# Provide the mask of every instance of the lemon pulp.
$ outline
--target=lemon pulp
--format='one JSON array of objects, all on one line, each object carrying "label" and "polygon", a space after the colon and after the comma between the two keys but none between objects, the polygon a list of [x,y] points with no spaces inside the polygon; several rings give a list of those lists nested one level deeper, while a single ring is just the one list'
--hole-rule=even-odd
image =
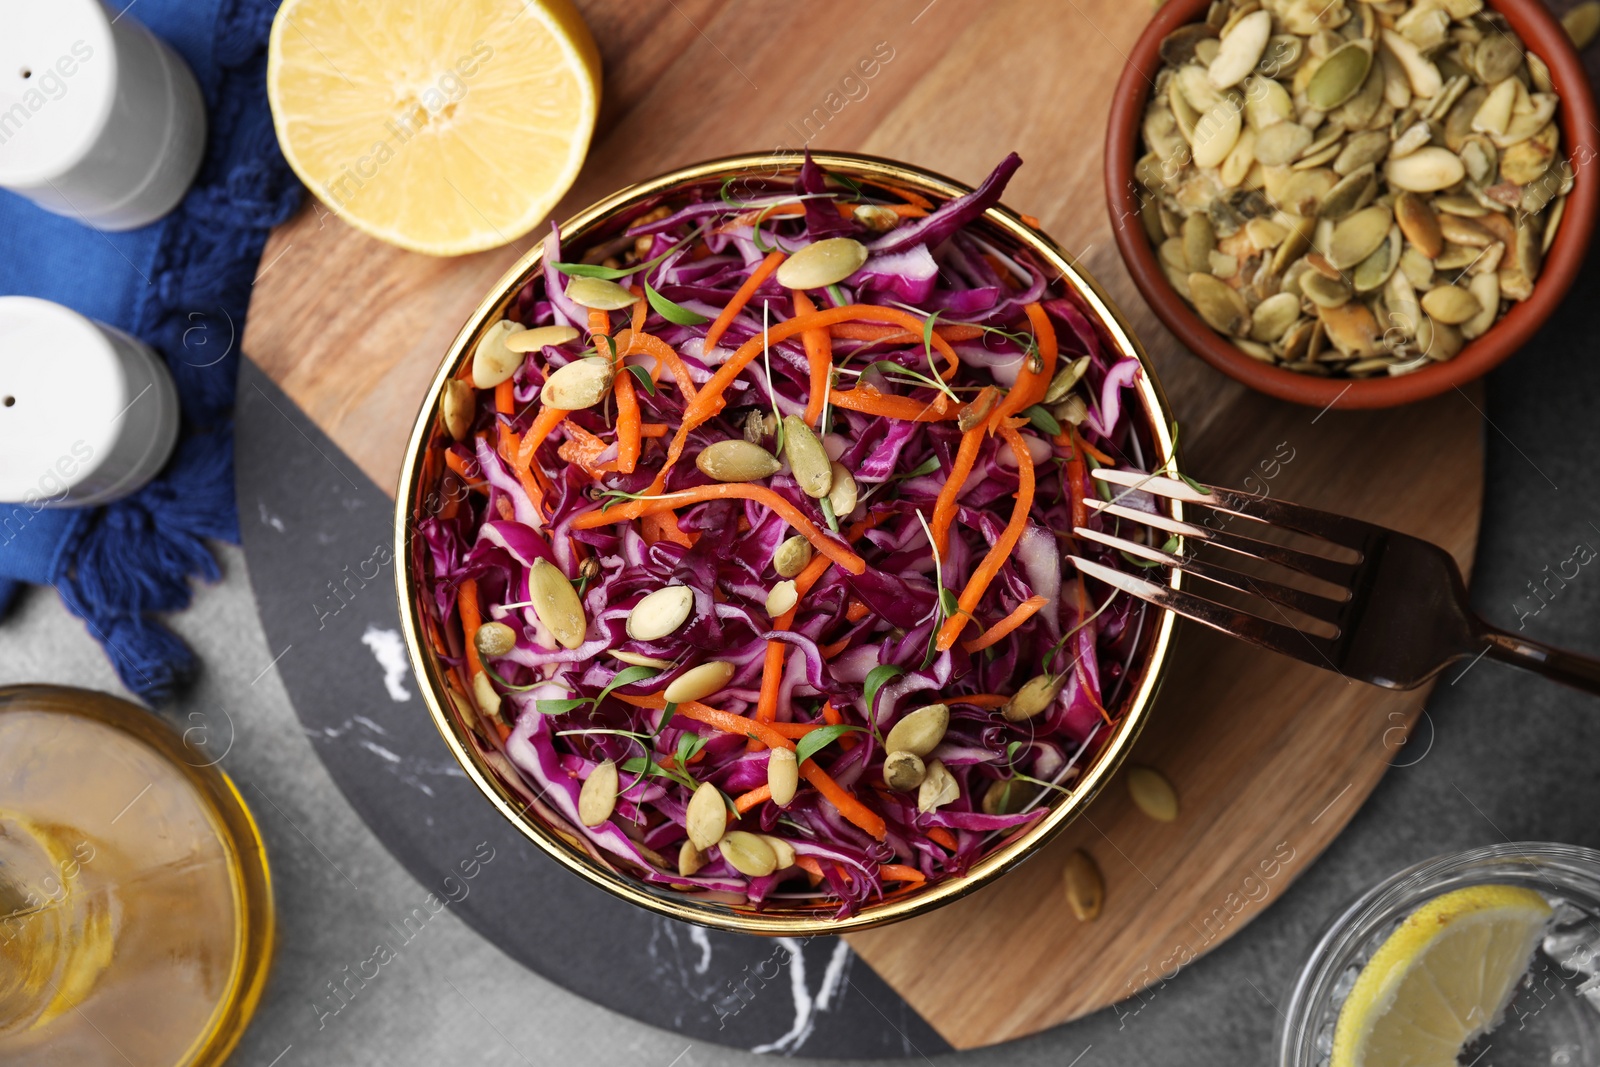
[{"label": "lemon pulp", "polygon": [[575,180],[585,157],[598,110],[600,66],[595,42],[570,0],[456,0],[446,7],[395,4],[388,0],[285,0],[275,19],[269,44],[268,93],[279,141],[289,163],[309,188],[337,215],[370,235],[411,250],[438,255],[455,255],[503,245],[525,234],[542,220]]}]

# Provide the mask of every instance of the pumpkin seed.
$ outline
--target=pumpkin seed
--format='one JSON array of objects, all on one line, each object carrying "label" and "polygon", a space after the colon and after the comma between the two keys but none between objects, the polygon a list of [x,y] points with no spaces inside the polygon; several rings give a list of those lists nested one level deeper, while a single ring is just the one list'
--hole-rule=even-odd
[{"label": "pumpkin seed", "polygon": [[784,541],[775,552],[773,559],[774,570],[783,578],[794,578],[811,562],[813,551],[810,543],[803,535],[795,535]]},{"label": "pumpkin seed", "polygon": [[574,327],[559,325],[513,331],[504,340],[505,347],[514,353],[522,354],[568,343],[581,335]]},{"label": "pumpkin seed", "polygon": [[1282,276],[1288,269],[1289,265],[1299,259],[1310,246],[1311,224],[1305,219],[1291,220],[1285,237],[1275,251],[1271,267],[1273,273]]},{"label": "pumpkin seed", "polygon": [[1392,272],[1397,269],[1403,245],[1400,229],[1396,226],[1391,228],[1384,243],[1370,255],[1354,268],[1351,274],[1352,286],[1357,294],[1369,293],[1384,285]]},{"label": "pumpkin seed", "polygon": [[885,759],[883,773],[885,782],[892,790],[903,792],[918,788],[926,778],[926,767],[921,757],[914,753],[906,751],[891,751]]},{"label": "pumpkin seed", "polygon": [[1476,297],[1465,289],[1452,285],[1441,285],[1422,295],[1420,302],[1423,310],[1432,318],[1448,325],[1458,325],[1471,319],[1482,310]]},{"label": "pumpkin seed", "polygon": [[828,495],[832,487],[832,464],[822,444],[810,427],[799,416],[787,415],[784,419],[785,438],[784,449],[793,475],[803,492],[815,500]]},{"label": "pumpkin seed", "polygon": [[[1178,69],[1171,82],[1181,104],[1185,105],[1190,115],[1191,128],[1210,109],[1225,99],[1224,95],[1210,84],[1206,70],[1198,65],[1190,64]],[[1174,103],[1174,113],[1182,129],[1184,122],[1179,104]],[[1193,137],[1186,134],[1193,143]]]},{"label": "pumpkin seed", "polygon": [[1158,771],[1147,766],[1130,765],[1125,779],[1128,791],[1134,803],[1145,815],[1159,822],[1172,822],[1176,820],[1179,810],[1177,794],[1169,780]]},{"label": "pumpkin seed", "polygon": [[868,251],[862,243],[847,237],[837,237],[814,242],[800,249],[783,261],[776,270],[778,284],[792,290],[811,290],[842,282],[861,268],[868,258]]},{"label": "pumpkin seed", "polygon": [[1218,54],[1208,68],[1208,79],[1213,87],[1219,90],[1226,89],[1239,83],[1256,67],[1264,52],[1272,27],[1271,14],[1264,10],[1257,10],[1241,18],[1221,36]]},{"label": "pumpkin seed", "polygon": [[585,277],[568,278],[565,290],[566,297],[579,306],[595,310],[610,311],[631,307],[639,298],[615,282],[599,278]]},{"label": "pumpkin seed", "polygon": [[1509,125],[1513,107],[1515,103],[1517,85],[1512,79],[1506,79],[1493,87],[1471,119],[1471,129],[1476,132],[1491,133],[1503,133]]},{"label": "pumpkin seed", "polygon": [[767,766],[767,778],[772,802],[781,807],[786,807],[792,800],[798,788],[798,763],[794,750],[778,748],[769,751]]},{"label": "pumpkin seed", "polygon": [[1522,64],[1524,53],[1518,42],[1501,33],[1487,34],[1472,51],[1473,72],[1482,84],[1494,85],[1516,73]]},{"label": "pumpkin seed", "polygon": [[736,669],[732,662],[712,660],[701,664],[683,672],[668,685],[662,694],[669,703],[703,700],[721,690],[733,676]]},{"label": "pumpkin seed", "polygon": [[474,643],[477,651],[482,658],[493,658],[504,656],[516,646],[516,633],[511,627],[502,622],[494,621],[481,624],[474,637]]},{"label": "pumpkin seed", "polygon": [[692,589],[682,585],[669,585],[646,594],[629,612],[625,626],[628,636],[635,640],[651,642],[659,640],[677,631],[688,619],[693,610],[694,598]]},{"label": "pumpkin seed", "polygon": [[1517,269],[1531,283],[1537,278],[1542,266],[1542,242],[1531,220],[1518,225],[1515,233],[1514,248]]},{"label": "pumpkin seed", "polygon": [[1567,198],[1563,196],[1553,202],[1546,214],[1546,218],[1543,227],[1543,235],[1538,247],[1540,253],[1547,253],[1553,243],[1559,225],[1564,214]]},{"label": "pumpkin seed", "polygon": [[1328,340],[1342,355],[1356,357],[1372,357],[1382,351],[1382,332],[1372,311],[1363,303],[1353,300],[1336,307],[1319,307],[1317,316]]},{"label": "pumpkin seed", "polygon": [[886,752],[903,751],[912,753],[920,757],[928,755],[943,739],[949,724],[949,709],[946,704],[936,703],[919,708],[909,713],[898,721],[885,738],[884,745]]},{"label": "pumpkin seed", "polygon": [[1252,316],[1251,338],[1261,343],[1271,343],[1278,340],[1299,317],[1299,301],[1293,294],[1280,292],[1263,300],[1255,309]]},{"label": "pumpkin seed", "polygon": [[1373,199],[1377,191],[1376,167],[1369,163],[1343,178],[1329,190],[1323,199],[1318,212],[1319,218],[1339,220],[1362,208]]},{"label": "pumpkin seed", "polygon": [[1417,192],[1434,192],[1455,184],[1465,176],[1465,168],[1460,158],[1442,147],[1428,146],[1400,159],[1391,159],[1385,166],[1385,176],[1390,185],[1396,189]]},{"label": "pumpkin seed", "polygon": [[1445,144],[1450,150],[1459,152],[1464,139],[1472,132],[1472,120],[1488,94],[1488,89],[1483,86],[1473,86],[1464,92],[1450,109],[1445,119],[1443,130]]},{"label": "pumpkin seed", "polygon": [[717,845],[722,858],[738,872],[749,877],[766,877],[777,869],[777,856],[770,844],[761,836],[750,832],[737,830],[726,833]]},{"label": "pumpkin seed", "polygon": [[1363,209],[1340,221],[1336,226],[1327,254],[1328,260],[1342,271],[1353,267],[1372,254],[1385,240],[1392,222],[1391,209],[1380,205],[1374,205]]},{"label": "pumpkin seed", "polygon": [[576,590],[563,572],[547,560],[540,558],[535,560],[529,570],[530,601],[540,622],[563,648],[574,649],[582,644],[587,628],[587,622],[582,602]]},{"label": "pumpkin seed", "polygon": [[1252,75],[1245,83],[1245,116],[1248,126],[1258,132],[1294,118],[1294,109],[1292,99],[1286,89],[1278,82],[1260,75]]},{"label": "pumpkin seed", "polygon": [[782,580],[775,584],[769,592],[765,601],[765,606],[768,616],[774,619],[788,611],[798,603],[798,593],[796,584],[794,580]]},{"label": "pumpkin seed", "polygon": [[1290,164],[1313,142],[1313,133],[1298,123],[1285,121],[1258,131],[1253,151],[1257,160],[1267,166],[1280,166]]},{"label": "pumpkin seed", "polygon": [[1380,35],[1383,43],[1399,62],[1405,73],[1413,94],[1418,97],[1431,98],[1443,89],[1443,79],[1437,67],[1423,55],[1416,45],[1402,35],[1390,29],[1384,29]]},{"label": "pumpkin seed", "polygon": [[1231,97],[1224,97],[1203,114],[1195,126],[1193,143],[1193,161],[1197,167],[1217,167],[1224,161],[1235,146],[1242,128],[1241,114],[1242,106]]},{"label": "pumpkin seed", "polygon": [[1394,210],[1397,222],[1405,236],[1423,256],[1434,260],[1443,249],[1443,238],[1439,218],[1424,198],[1413,192],[1402,192],[1395,200]]},{"label": "pumpkin seed", "polygon": [[585,827],[595,827],[607,821],[613,813],[618,796],[619,777],[616,763],[608,758],[597,765],[584,781],[580,791],[578,806],[580,820]]},{"label": "pumpkin seed", "polygon": [[1203,40],[1217,39],[1217,30],[1205,23],[1194,23],[1182,26],[1170,33],[1162,40],[1159,51],[1163,63],[1175,67],[1184,65],[1194,58],[1196,45]]},{"label": "pumpkin seed", "polygon": [[687,806],[685,819],[688,838],[694,847],[702,851],[715,846],[725,835],[728,819],[728,810],[721,791],[711,782],[701,782],[695,790]]},{"label": "pumpkin seed", "polygon": [[1086,373],[1090,361],[1089,357],[1083,356],[1065,365],[1054,375],[1041,402],[1045,404],[1052,404],[1060,402]]},{"label": "pumpkin seed", "polygon": [[1291,34],[1278,34],[1270,37],[1257,64],[1257,72],[1266,77],[1275,79],[1291,75],[1299,65],[1304,56],[1304,45],[1301,37]]},{"label": "pumpkin seed", "polygon": [[1373,45],[1371,41],[1360,40],[1349,42],[1337,48],[1317,67],[1306,88],[1306,98],[1311,105],[1321,111],[1330,111],[1351,99],[1363,86],[1371,69],[1373,58]]},{"label": "pumpkin seed", "polygon": [[1063,883],[1067,903],[1078,920],[1085,922],[1093,921],[1101,914],[1105,897],[1104,878],[1095,862],[1085,851],[1079,849],[1073,851],[1067,858],[1063,874]]},{"label": "pumpkin seed", "polygon": [[661,669],[666,669],[674,666],[674,661],[657,657],[648,656],[637,653],[620,650],[608,650],[607,654],[613,658],[631,665],[646,666]]},{"label": "pumpkin seed", "polygon": [[461,441],[469,435],[476,415],[476,394],[473,388],[467,381],[452,378],[445,383],[440,399],[440,419],[446,431],[454,440]]},{"label": "pumpkin seed", "polygon": [[722,483],[739,483],[757,481],[770,476],[780,470],[781,462],[764,448],[741,438],[717,441],[701,450],[695,461],[697,468],[711,478]]},{"label": "pumpkin seed", "polygon": [[831,464],[832,484],[827,497],[836,518],[845,518],[855,510],[858,500],[858,487],[853,475],[841,464],[836,461]]},{"label": "pumpkin seed", "polygon": [[1300,290],[1312,304],[1320,308],[1333,308],[1341,306],[1351,299],[1351,288],[1340,278],[1330,278],[1320,272],[1310,271],[1302,275],[1299,280]]},{"label": "pumpkin seed", "polygon": [[1016,814],[1022,811],[1030,801],[1032,792],[1025,783],[1013,778],[996,780],[987,789],[981,802],[981,809],[985,814],[994,815]]},{"label": "pumpkin seed", "polygon": [[1322,202],[1337,183],[1337,176],[1329,169],[1320,168],[1311,170],[1295,171],[1282,187],[1281,203],[1284,210],[1306,218],[1313,218],[1319,213]]},{"label": "pumpkin seed", "polygon": [[890,208],[879,205],[862,204],[853,208],[853,217],[873,233],[885,233],[894,228],[900,222],[900,216]]},{"label": "pumpkin seed", "polygon": [[697,848],[691,840],[687,839],[681,843],[676,867],[681,877],[691,877],[704,867],[705,861],[703,853]]},{"label": "pumpkin seed", "polygon": [[[1389,312],[1387,321],[1391,329],[1399,330],[1401,339],[1414,338],[1421,313],[1413,285],[1403,270],[1397,270],[1390,278],[1384,291],[1384,302]],[[1384,337],[1389,337],[1387,330]]]},{"label": "pumpkin seed", "polygon": [[1363,130],[1351,134],[1344,142],[1339,152],[1334,158],[1332,167],[1337,175],[1346,176],[1381,161],[1388,152],[1390,140],[1388,134],[1381,130]]},{"label": "pumpkin seed", "polygon": [[771,848],[776,860],[776,870],[782,870],[794,866],[796,859],[796,851],[788,841],[771,834],[760,834],[756,835]]},{"label": "pumpkin seed", "polygon": [[928,813],[959,798],[959,785],[941,760],[934,759],[926,763],[926,774],[918,788],[918,808],[921,813]]},{"label": "pumpkin seed", "polygon": [[1480,306],[1480,312],[1460,325],[1462,336],[1469,340],[1480,336],[1489,330],[1499,315],[1500,294],[1499,277],[1496,271],[1488,270],[1473,276],[1469,283],[1469,290]]},{"label": "pumpkin seed", "polygon": [[583,410],[601,403],[610,393],[615,373],[610,361],[602,358],[584,358],[567,364],[553,371],[546,380],[541,390],[541,400],[547,406],[568,411]]},{"label": "pumpkin seed", "polygon": [[1181,245],[1183,253],[1183,265],[1191,272],[1208,270],[1208,256],[1215,247],[1215,237],[1213,228],[1208,215],[1200,213],[1188,216],[1184,221],[1182,229]]},{"label": "pumpkin seed", "polygon": [[1541,130],[1529,138],[1507,148],[1500,155],[1499,164],[1501,177],[1506,181],[1521,185],[1526,185],[1537,180],[1547,171],[1557,152],[1560,133],[1554,123],[1547,123]]},{"label": "pumpkin seed", "polygon": [[1533,90],[1546,93],[1552,93],[1554,88],[1548,65],[1537,56],[1530,52],[1524,56]]},{"label": "pumpkin seed", "polygon": [[1248,307],[1238,292],[1210,274],[1195,272],[1187,277],[1194,306],[1204,320],[1214,329],[1231,336],[1244,336],[1248,334],[1251,323]]},{"label": "pumpkin seed", "polygon": [[496,322],[485,331],[475,347],[472,363],[472,384],[478,389],[492,389],[511,377],[523,362],[522,355],[511,350],[505,343],[510,336],[523,330],[519,324],[503,319]]},{"label": "pumpkin seed", "polygon": [[1467,267],[1478,257],[1477,249],[1446,243],[1442,252],[1435,260],[1433,265],[1438,271],[1447,272],[1459,270]]},{"label": "pumpkin seed", "polygon": [[1220,41],[1214,38],[1201,40],[1195,45],[1194,54],[1195,61],[1204,66],[1209,67],[1215,60],[1220,51]]},{"label": "pumpkin seed", "polygon": [[1476,248],[1486,248],[1493,240],[1491,234],[1482,226],[1467,218],[1446,212],[1438,217],[1441,234],[1444,240],[1454,244]]},{"label": "pumpkin seed", "polygon": [[1017,722],[1032,718],[1047,709],[1055,701],[1065,678],[1045,672],[1032,678],[1022,686],[1002,708],[1002,714],[1008,721]]},{"label": "pumpkin seed", "polygon": [[[1504,132],[1499,134],[1489,133],[1490,138],[1498,148],[1504,149],[1520,143],[1533,136],[1548,125],[1554,114],[1557,99],[1549,94],[1538,94],[1533,97],[1533,110],[1526,112],[1514,112]],[[1514,84],[1521,86],[1520,82],[1513,80]]]}]

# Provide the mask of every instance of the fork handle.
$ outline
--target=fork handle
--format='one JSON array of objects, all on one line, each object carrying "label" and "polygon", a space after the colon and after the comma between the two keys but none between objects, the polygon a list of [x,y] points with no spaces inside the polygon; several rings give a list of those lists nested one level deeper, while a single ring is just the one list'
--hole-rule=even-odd
[{"label": "fork handle", "polygon": [[1497,660],[1535,672],[1591,694],[1600,695],[1600,660],[1575,654],[1490,627],[1485,627],[1483,638],[1486,654]]}]

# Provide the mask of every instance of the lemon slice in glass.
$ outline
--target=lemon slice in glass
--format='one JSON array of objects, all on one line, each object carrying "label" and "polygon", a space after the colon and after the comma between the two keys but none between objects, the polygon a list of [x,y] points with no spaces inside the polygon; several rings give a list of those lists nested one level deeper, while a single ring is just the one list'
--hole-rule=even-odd
[{"label": "lemon slice in glass", "polygon": [[1459,1050],[1495,1025],[1515,993],[1553,911],[1538,893],[1518,886],[1484,885],[1456,890],[1433,899],[1409,916],[1364,966],[1341,1010],[1336,1027],[1330,1067],[1455,1067]]},{"label": "lemon slice in glass", "polygon": [[398,4],[388,0],[284,0],[271,31],[267,74],[268,92],[279,141],[289,163],[309,188],[341,218],[370,235],[414,251],[437,255],[463,254],[509,243],[539,224],[571,185],[584,161],[599,102],[600,59],[593,38],[570,0],[453,0],[448,5]]}]

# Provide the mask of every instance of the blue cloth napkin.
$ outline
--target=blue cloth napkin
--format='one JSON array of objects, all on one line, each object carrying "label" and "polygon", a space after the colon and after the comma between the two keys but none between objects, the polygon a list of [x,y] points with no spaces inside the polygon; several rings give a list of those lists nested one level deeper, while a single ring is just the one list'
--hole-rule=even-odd
[{"label": "blue cloth napkin", "polygon": [[[278,149],[265,93],[265,49],[278,0],[135,0],[137,10],[120,17],[137,18],[174,48],[194,71],[207,104],[210,142],[196,182],[178,208],[166,218],[136,231],[108,235],[43,211],[19,197],[0,190],[0,292],[49,299],[144,339],[164,358],[176,383],[183,419],[175,454],[157,478],[137,494],[101,508],[67,509],[0,504],[0,615],[4,614],[22,582],[52,585],[105,648],[125,686],[153,704],[163,702],[197,670],[192,652],[152,614],[182,610],[190,601],[190,577],[217,578],[220,570],[203,539],[239,540],[232,465],[232,413],[240,338],[259,257],[270,228],[290,217],[302,192]],[[113,12],[135,6],[114,0]]]}]

